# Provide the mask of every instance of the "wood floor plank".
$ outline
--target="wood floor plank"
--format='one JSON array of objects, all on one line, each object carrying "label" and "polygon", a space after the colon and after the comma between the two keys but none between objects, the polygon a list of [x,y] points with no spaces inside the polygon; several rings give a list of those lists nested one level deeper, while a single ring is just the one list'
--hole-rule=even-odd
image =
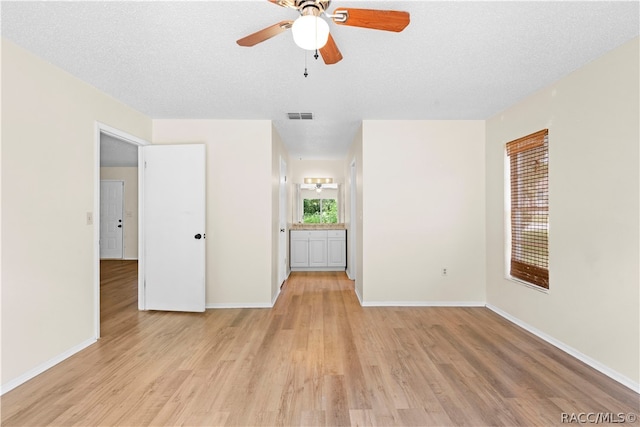
[{"label": "wood floor plank", "polygon": [[328,425],[335,426],[349,426],[351,425],[344,379],[344,375],[328,375],[326,381],[324,382],[325,386],[324,393],[326,397],[326,420]]},{"label": "wood floor plank", "polygon": [[361,307],[355,295],[353,283],[341,272],[295,272],[288,278],[273,309],[217,309],[199,313],[138,312],[136,261],[105,261],[101,263],[101,338],[98,342],[1,397],[2,426],[380,426],[533,426],[562,425],[562,413],[604,412],[640,414],[640,396],[485,308],[423,307]]},{"label": "wood floor plank", "polygon": [[371,418],[371,414],[372,410],[353,409],[349,411],[350,419],[350,426],[355,427],[361,427],[370,426],[374,424]]}]

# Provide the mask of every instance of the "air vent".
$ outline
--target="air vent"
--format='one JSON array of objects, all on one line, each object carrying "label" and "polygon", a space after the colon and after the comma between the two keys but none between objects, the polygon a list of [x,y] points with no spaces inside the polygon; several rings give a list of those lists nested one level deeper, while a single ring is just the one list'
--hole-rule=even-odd
[{"label": "air vent", "polygon": [[313,118],[313,113],[287,113],[289,119],[292,120],[312,120]]}]

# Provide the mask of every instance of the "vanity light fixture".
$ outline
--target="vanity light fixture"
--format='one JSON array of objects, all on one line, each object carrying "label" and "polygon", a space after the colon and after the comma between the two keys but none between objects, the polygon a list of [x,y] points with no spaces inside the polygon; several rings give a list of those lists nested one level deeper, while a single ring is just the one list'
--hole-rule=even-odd
[{"label": "vanity light fixture", "polygon": [[307,184],[329,184],[333,183],[333,178],[304,178],[304,183]]},{"label": "vanity light fixture", "polygon": [[322,191],[322,185],[325,184],[332,184],[334,179],[330,178],[304,178],[304,184],[315,184],[315,189],[318,194]]}]

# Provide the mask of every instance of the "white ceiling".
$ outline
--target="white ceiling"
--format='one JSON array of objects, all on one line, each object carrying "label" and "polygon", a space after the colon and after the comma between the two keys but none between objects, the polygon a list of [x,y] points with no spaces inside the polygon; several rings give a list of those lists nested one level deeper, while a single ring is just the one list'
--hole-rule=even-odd
[{"label": "white ceiling", "polygon": [[[295,19],[297,12],[262,0],[237,1],[149,2],[1,2],[2,35],[153,118],[246,119],[272,119],[293,158],[311,159],[343,159],[362,119],[486,119],[639,34],[639,1],[612,2],[518,1],[487,2],[455,1],[334,1],[329,10],[333,11],[336,6],[404,10],[411,13],[411,23],[401,34],[330,24],[332,34],[345,59],[330,67],[296,47],[289,32],[250,48],[237,46],[235,40],[282,20]],[[288,121],[287,112],[314,112],[314,121]],[[303,77],[306,59],[309,77]]]},{"label": "white ceiling", "polygon": [[106,134],[102,133],[100,135],[100,167],[138,167],[138,146],[121,140]]}]

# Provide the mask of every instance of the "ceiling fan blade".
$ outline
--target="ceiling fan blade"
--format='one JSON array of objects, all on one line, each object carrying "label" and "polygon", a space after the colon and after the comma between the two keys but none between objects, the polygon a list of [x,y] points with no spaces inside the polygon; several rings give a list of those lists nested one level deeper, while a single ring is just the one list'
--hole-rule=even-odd
[{"label": "ceiling fan blade", "polygon": [[291,28],[293,21],[282,21],[269,27],[263,29],[238,40],[237,41],[237,45],[249,47],[257,44],[275,36]]},{"label": "ceiling fan blade", "polygon": [[329,65],[334,64],[338,62],[343,59],[343,57],[336,44],[331,34],[329,34],[327,44],[319,50],[322,56],[325,64]]},{"label": "ceiling fan blade", "polygon": [[346,15],[346,20],[342,21],[338,18],[332,18],[336,24],[388,31],[399,32],[403,30],[410,22],[410,16],[408,12],[401,11],[385,10],[359,9],[355,8],[339,8],[332,13],[335,15]]}]

